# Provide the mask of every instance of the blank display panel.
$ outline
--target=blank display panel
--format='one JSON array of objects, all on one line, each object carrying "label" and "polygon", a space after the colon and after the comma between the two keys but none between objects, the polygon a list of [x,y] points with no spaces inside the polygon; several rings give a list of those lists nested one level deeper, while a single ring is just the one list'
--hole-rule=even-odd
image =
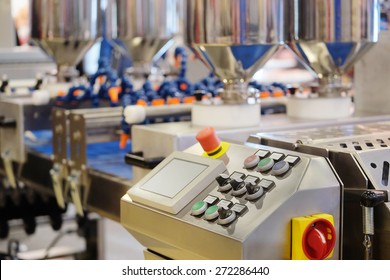
[{"label": "blank display panel", "polygon": [[170,198],[174,197],[197,177],[204,171],[208,168],[208,165],[192,162],[174,158],[168,164],[145,183],[142,185],[141,189],[161,195]]}]

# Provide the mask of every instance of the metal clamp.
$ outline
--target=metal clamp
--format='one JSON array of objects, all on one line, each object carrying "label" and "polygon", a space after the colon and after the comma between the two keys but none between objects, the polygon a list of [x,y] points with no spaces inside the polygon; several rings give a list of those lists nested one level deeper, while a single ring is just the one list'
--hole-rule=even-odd
[{"label": "metal clamp", "polygon": [[63,109],[58,108],[54,108],[52,112],[52,119],[53,141],[53,159],[54,163],[53,167],[50,171],[50,175],[52,180],[53,188],[56,200],[59,207],[63,209],[65,208],[66,195],[68,190],[66,188],[64,191],[64,181],[67,180],[68,175],[67,162],[67,111]]},{"label": "metal clamp", "polygon": [[387,191],[379,190],[367,190],[362,193],[360,202],[363,210],[363,232],[364,236],[363,245],[365,248],[365,259],[369,260],[373,258],[373,240],[375,224],[374,221],[374,208],[380,204],[389,201],[389,195]]},{"label": "metal clamp", "polygon": [[13,170],[12,161],[9,155],[9,152],[5,152],[1,154],[1,157],[3,161],[4,166],[7,179],[12,188],[16,189],[17,185],[15,175]]},{"label": "metal clamp", "polygon": [[67,179],[67,187],[65,188],[70,188],[70,192],[72,201],[75,206],[77,214],[82,217],[84,216],[84,205],[86,204],[86,200],[88,196],[89,185],[90,185],[89,179],[86,170],[81,171],[77,170],[73,170]]},{"label": "metal clamp", "polygon": [[50,171],[50,175],[52,179],[54,192],[57,203],[60,208],[65,209],[65,196],[66,192],[63,191],[63,181],[66,177],[66,171],[65,173],[66,168],[62,165],[57,163],[55,163],[53,167]]}]

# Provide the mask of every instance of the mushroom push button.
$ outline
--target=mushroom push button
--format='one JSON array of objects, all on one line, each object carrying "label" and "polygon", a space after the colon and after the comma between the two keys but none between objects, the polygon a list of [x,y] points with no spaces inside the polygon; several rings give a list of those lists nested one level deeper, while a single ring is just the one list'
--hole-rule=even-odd
[{"label": "mushroom push button", "polygon": [[259,161],[257,168],[257,171],[262,172],[268,171],[269,170],[273,167],[274,163],[274,160],[270,158],[265,158]]},{"label": "mushroom push button", "polygon": [[257,155],[252,155],[248,157],[244,160],[244,168],[249,169],[253,168],[259,163],[260,159],[261,158]]},{"label": "mushroom push button", "polygon": [[279,176],[285,174],[290,168],[289,163],[283,160],[284,161],[280,161],[275,164],[272,169],[271,174],[275,176]]},{"label": "mushroom push button", "polygon": [[336,242],[336,234],[333,216],[328,214],[318,214],[304,217],[297,217],[292,219],[292,259],[309,260],[323,260],[332,257],[333,252]]},{"label": "mushroom push button", "polygon": [[206,210],[208,205],[207,204],[205,201],[199,201],[194,204],[193,205],[191,209],[191,214],[195,216],[198,216],[203,214]]},{"label": "mushroom push button", "polygon": [[206,210],[204,218],[207,220],[211,220],[216,219],[219,215],[218,211],[219,207],[220,206],[214,205],[211,206]]}]

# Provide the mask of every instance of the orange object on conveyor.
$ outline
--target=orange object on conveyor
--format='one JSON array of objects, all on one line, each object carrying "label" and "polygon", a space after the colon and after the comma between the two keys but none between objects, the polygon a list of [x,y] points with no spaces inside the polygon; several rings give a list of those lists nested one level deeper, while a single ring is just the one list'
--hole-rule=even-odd
[{"label": "orange object on conveyor", "polygon": [[80,90],[76,90],[73,92],[73,96],[77,96],[76,97],[82,94],[82,91]]},{"label": "orange object on conveyor", "polygon": [[147,102],[146,101],[142,99],[138,99],[136,103],[136,105],[143,106],[147,106]]},{"label": "orange object on conveyor", "polygon": [[183,102],[187,104],[194,103],[196,100],[194,96],[188,96],[184,98],[183,101]]},{"label": "orange object on conveyor", "polygon": [[110,98],[111,102],[116,103],[119,101],[119,94],[121,90],[121,88],[119,87],[112,87],[108,90],[108,94]]},{"label": "orange object on conveyor", "polygon": [[272,96],[275,97],[283,97],[284,96],[284,92],[281,90],[276,90],[278,91],[274,91]]},{"label": "orange object on conveyor", "polygon": [[159,99],[155,99],[151,101],[151,105],[154,106],[161,106],[165,104],[165,100],[161,98],[157,98]]},{"label": "orange object on conveyor", "polygon": [[100,85],[104,84],[105,80],[105,77],[101,75],[101,76],[98,77],[98,84]]},{"label": "orange object on conveyor", "polygon": [[180,83],[179,88],[184,91],[185,90],[189,89],[188,88],[188,85],[185,83]]},{"label": "orange object on conveyor", "polygon": [[58,90],[57,92],[57,96],[61,96],[61,97],[66,95],[66,91],[62,90]]},{"label": "orange object on conveyor", "polygon": [[128,139],[129,141],[129,135],[126,133],[122,133],[120,136],[120,141],[119,145],[120,149],[125,149],[125,148],[127,144]]},{"label": "orange object on conveyor", "polygon": [[260,98],[269,98],[270,96],[270,92],[268,91],[263,91],[261,92],[260,93]]},{"label": "orange object on conveyor", "polygon": [[167,104],[171,105],[180,104],[180,98],[176,97],[169,97],[167,100]]},{"label": "orange object on conveyor", "polygon": [[175,63],[174,62],[175,68],[180,68],[181,62],[181,56],[179,55],[175,57],[174,61]]}]

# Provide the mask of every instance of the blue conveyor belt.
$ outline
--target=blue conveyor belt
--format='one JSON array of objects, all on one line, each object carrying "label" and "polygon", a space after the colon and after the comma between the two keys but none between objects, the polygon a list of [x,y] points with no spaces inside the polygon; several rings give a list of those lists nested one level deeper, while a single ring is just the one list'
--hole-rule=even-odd
[{"label": "blue conveyor belt", "polygon": [[[132,167],[126,164],[124,160],[125,154],[131,151],[131,144],[130,142],[124,150],[119,148],[119,141],[111,141],[113,142],[108,142],[87,144],[87,163],[88,167],[111,175],[128,179],[132,179]],[[52,135],[51,131],[34,131],[33,133],[37,140],[32,141],[29,139],[25,139],[26,144],[30,149],[42,154],[50,156],[53,152],[52,143]]]}]

